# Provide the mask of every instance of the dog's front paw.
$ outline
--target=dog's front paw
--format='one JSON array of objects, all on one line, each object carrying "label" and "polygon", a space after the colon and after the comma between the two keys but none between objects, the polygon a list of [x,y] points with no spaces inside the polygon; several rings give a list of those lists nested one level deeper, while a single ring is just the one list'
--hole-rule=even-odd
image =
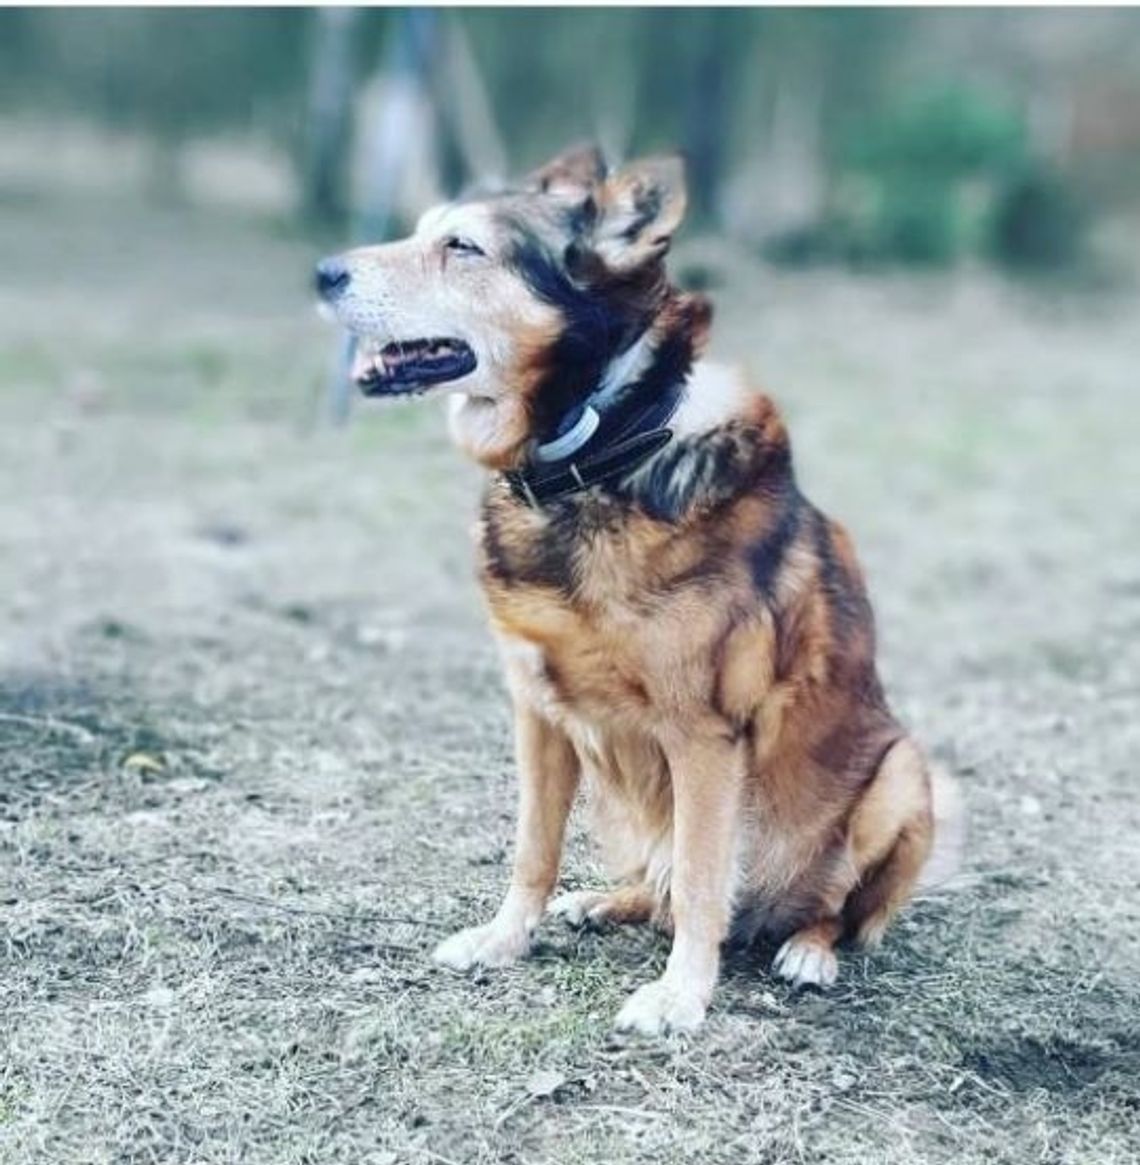
[{"label": "dog's front paw", "polygon": [[629,998],[617,1016],[614,1026],[621,1031],[630,1031],[652,1036],[694,1032],[705,1019],[706,1007],[700,996],[691,991],[680,990],[664,977],[639,987]]},{"label": "dog's front paw", "polygon": [[461,930],[442,942],[433,953],[433,960],[438,964],[459,971],[466,971],[476,966],[491,967],[501,967],[517,961],[527,953],[530,943],[529,935],[525,929],[507,928],[492,922],[487,924]]}]

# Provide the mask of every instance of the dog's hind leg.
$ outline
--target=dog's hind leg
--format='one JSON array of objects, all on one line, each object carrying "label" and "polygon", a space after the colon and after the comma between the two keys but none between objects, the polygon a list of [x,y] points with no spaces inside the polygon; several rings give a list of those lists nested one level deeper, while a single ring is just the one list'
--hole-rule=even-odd
[{"label": "dog's hind leg", "polygon": [[643,882],[619,887],[609,892],[595,891],[573,891],[562,894],[553,900],[548,908],[548,913],[574,927],[610,925],[633,925],[648,922],[653,918],[656,910],[656,900],[649,884]]},{"label": "dog's hind leg", "polygon": [[919,821],[903,827],[887,856],[854,891],[845,907],[845,916],[848,930],[859,944],[871,948],[879,944],[892,918],[912,895],[928,853],[930,844],[928,824]]},{"label": "dog's hind leg", "polygon": [[837,868],[816,920],[791,936],[778,951],[773,963],[773,972],[798,986],[830,987],[837,977],[838,965],[833,947],[841,939],[850,937],[866,947],[878,944],[892,917],[911,896],[931,852],[933,818],[930,774],[921,752],[910,738],[903,738],[890,748],[854,809],[848,825],[844,860]]},{"label": "dog's hind leg", "polygon": [[844,906],[845,931],[866,947],[877,945],[893,917],[912,895],[931,852],[933,836],[932,783],[926,761],[913,741],[906,737],[891,748],[851,818],[849,842],[859,881]]}]

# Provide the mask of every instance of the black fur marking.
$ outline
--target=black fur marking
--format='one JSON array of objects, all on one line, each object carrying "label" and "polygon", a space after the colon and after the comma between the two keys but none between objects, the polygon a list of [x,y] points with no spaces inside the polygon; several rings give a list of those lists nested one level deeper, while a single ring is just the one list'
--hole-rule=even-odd
[{"label": "black fur marking", "polygon": [[823,514],[813,509],[813,544],[817,561],[819,586],[827,604],[833,648],[829,655],[829,664],[862,707],[879,710],[885,703],[885,696],[874,663],[874,646],[875,636],[873,611],[861,580],[852,573],[838,556],[829,524]]},{"label": "black fur marking", "polygon": [[503,545],[494,508],[485,504],[483,512],[482,547],[486,568],[491,576],[510,585],[516,581],[516,573]]},{"label": "black fur marking", "polygon": [[646,226],[659,216],[662,205],[662,197],[659,191],[651,190],[644,193],[637,201],[635,207],[635,218],[620,233],[620,238],[624,241],[631,243],[636,240]]},{"label": "black fur marking", "polygon": [[676,440],[662,451],[631,484],[633,496],[644,511],[655,520],[674,523],[688,510],[707,484],[702,467],[703,450],[699,440],[687,438]]},{"label": "black fur marking", "polygon": [[693,358],[693,346],[691,338],[682,329],[665,336],[654,351],[649,365],[637,380],[628,385],[607,414],[607,430],[612,440],[617,441],[645,426],[647,415],[659,405],[662,415],[670,413],[680,394],[691,369]]},{"label": "black fur marking", "polygon": [[[833,727],[825,736],[815,742],[811,749],[811,759],[832,773],[843,774],[848,782],[856,786],[865,786],[876,776],[888,752],[905,734],[887,711],[881,689],[877,692],[879,698]],[[849,829],[850,814],[844,819],[843,832],[846,836]]]},{"label": "black fur marking", "polygon": [[784,506],[795,489],[790,450],[785,442],[764,441],[754,430],[731,425],[725,428],[694,437],[679,439],[655,458],[632,482],[637,501],[649,516],[661,521],[675,522],[696,506],[710,508],[727,503],[748,492],[759,492],[775,506]]},{"label": "black fur marking", "polygon": [[748,562],[754,585],[767,599],[772,597],[773,585],[789,549],[795,541],[800,528],[800,517],[804,502],[793,486],[788,490],[776,525],[748,549]]},{"label": "black fur marking", "polygon": [[562,265],[538,239],[520,230],[520,237],[511,254],[512,264],[538,298],[558,309],[565,324],[550,354],[546,379],[538,388],[533,401],[534,435],[540,442],[554,436],[557,423],[597,386],[606,367],[636,336],[646,321],[621,310],[611,298],[591,288],[578,286],[568,275]]},{"label": "black fur marking", "polygon": [[554,588],[569,595],[576,585],[575,551],[582,537],[577,507],[571,503],[562,502],[550,508],[545,528],[535,536],[525,563],[523,581]]},{"label": "black fur marking", "polygon": [[870,625],[871,613],[868,601],[858,581],[852,577],[837,555],[827,520],[821,512],[813,510],[814,530],[814,547],[818,563],[820,584],[828,603],[834,636],[839,644],[846,644],[857,628]]},{"label": "black fur marking", "polygon": [[581,236],[595,224],[597,213],[597,203],[591,195],[581,203],[571,208],[566,215],[566,226],[575,237]]},{"label": "black fur marking", "polygon": [[564,502],[552,504],[546,511],[547,519],[531,538],[524,540],[515,535],[509,548],[504,542],[498,519],[500,505],[490,493],[484,496],[483,514],[482,551],[485,570],[490,577],[507,586],[524,585],[554,588],[564,593],[570,593],[575,585],[575,550],[582,535],[580,520],[574,505]]}]

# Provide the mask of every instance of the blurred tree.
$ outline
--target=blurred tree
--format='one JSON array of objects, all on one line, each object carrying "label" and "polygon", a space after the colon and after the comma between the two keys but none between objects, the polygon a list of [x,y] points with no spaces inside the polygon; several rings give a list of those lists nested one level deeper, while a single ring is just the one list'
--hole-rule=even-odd
[{"label": "blurred tree", "polygon": [[720,188],[725,171],[738,70],[743,61],[755,19],[747,10],[695,9],[660,9],[647,12],[635,115],[639,131],[634,141],[639,148],[681,148],[687,161],[691,221],[697,225],[707,224],[718,217]]},{"label": "blurred tree", "polygon": [[90,9],[86,10],[45,9],[21,14],[14,31],[20,54],[18,93],[8,99],[49,112],[79,114],[113,128],[145,133],[153,148],[155,189],[165,197],[178,193],[177,161],[182,144],[193,136],[223,130],[253,132],[287,141],[297,134],[305,70],[305,43],[309,14],[301,10]]},{"label": "blurred tree", "polygon": [[[145,136],[152,146],[154,186],[168,196],[178,192],[183,144],[205,135],[247,136],[289,151],[308,213],[323,219],[342,217],[350,196],[346,177],[357,105],[376,101],[378,63],[392,61],[398,28],[420,27],[409,43],[428,94],[432,165],[441,171],[436,188],[450,192],[479,171],[521,172],[575,138],[598,138],[615,161],[632,153],[682,147],[689,157],[694,221],[756,238],[826,220],[831,247],[846,231],[854,251],[940,256],[953,252],[963,198],[945,188],[996,177],[998,155],[1009,152],[1007,106],[1030,138],[1025,152],[1052,166],[1050,181],[1090,186],[1090,152],[1104,187],[1140,170],[1132,160],[1137,122],[1126,109],[1140,59],[1140,27],[1135,18],[1113,13],[928,12],[892,9],[535,9],[442,11],[399,9],[26,9],[0,9],[0,97],[6,109],[75,117]],[[940,97],[916,101],[906,96],[940,76],[950,78]],[[1025,205],[1045,206],[1040,189]]]},{"label": "blurred tree", "polygon": [[35,58],[35,14],[29,10],[16,8],[0,8],[0,97],[6,104],[18,95],[31,65]]},{"label": "blurred tree", "polygon": [[316,11],[312,37],[312,64],[310,70],[307,148],[305,152],[303,209],[312,220],[328,223],[342,220],[348,211],[347,187],[353,87],[352,38],[359,19],[359,10],[339,7],[322,7]]}]

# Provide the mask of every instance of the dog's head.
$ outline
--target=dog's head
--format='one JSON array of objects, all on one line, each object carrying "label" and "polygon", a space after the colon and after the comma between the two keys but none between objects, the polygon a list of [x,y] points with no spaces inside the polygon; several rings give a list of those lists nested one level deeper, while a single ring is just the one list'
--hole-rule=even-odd
[{"label": "dog's head", "polygon": [[609,174],[596,147],[579,147],[564,153],[511,190],[441,205],[424,214],[410,238],[361,248],[322,261],[317,270],[317,290],[336,317],[359,340],[352,375],[366,395],[393,396],[435,390],[453,392],[452,431],[460,445],[484,464],[501,467],[511,463],[530,439],[543,438],[566,411],[595,388],[611,364],[650,330],[673,296],[665,276],[664,257],[683,216],[686,200],[683,166],[676,157],[647,158]]}]

